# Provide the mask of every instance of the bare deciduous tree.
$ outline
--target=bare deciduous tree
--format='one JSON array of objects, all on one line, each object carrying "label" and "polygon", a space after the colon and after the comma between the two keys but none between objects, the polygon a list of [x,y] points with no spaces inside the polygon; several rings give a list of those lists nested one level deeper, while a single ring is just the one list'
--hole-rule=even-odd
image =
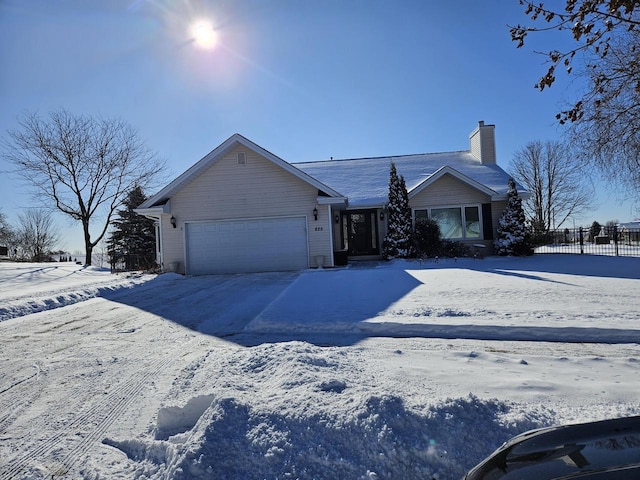
[{"label": "bare deciduous tree", "polygon": [[529,143],[515,153],[510,166],[510,172],[516,181],[525,187],[530,192],[531,196],[523,202],[525,213],[535,232],[546,232],[552,228],[560,228],[568,218],[580,214],[592,206],[593,188],[587,181],[579,163],[564,144],[556,141],[534,141]]},{"label": "bare deciduous tree", "polygon": [[[104,236],[115,212],[122,203],[127,193],[134,185],[149,186],[164,166],[140,140],[136,131],[121,120],[97,118],[73,115],[63,109],[43,119],[36,114],[27,115],[19,119],[19,129],[9,132],[8,142],[4,144],[4,156],[17,167],[17,171],[34,190],[39,199],[82,224],[83,228],[86,255],[85,263],[90,266],[93,249]],[[92,239],[90,229],[92,221],[101,219],[97,235]]]},{"label": "bare deciduous tree", "polygon": [[[606,178],[614,183],[624,186],[630,196],[640,199],[640,30],[626,33],[625,38],[619,38],[610,42],[612,46],[609,54],[598,63],[598,68],[588,70],[592,84],[597,86],[584,98],[588,100],[583,103],[581,120],[571,123],[569,130],[571,141],[581,156],[583,163],[593,163]],[[634,65],[635,69],[629,68]]]},{"label": "bare deciduous tree", "polygon": [[565,48],[540,53],[548,59],[548,67],[535,86],[542,91],[555,83],[558,70],[562,70],[585,83],[579,87],[570,89],[577,93],[576,98],[567,99],[568,106],[555,115],[560,124],[570,123],[569,135],[584,163],[595,165],[608,179],[625,187],[627,191],[626,197],[640,198],[640,3],[636,0],[566,0],[556,3],[519,0],[532,23],[528,25],[519,24],[511,28],[511,38],[521,48],[531,34],[565,33],[574,42]]},{"label": "bare deciduous tree", "polygon": [[51,211],[43,209],[29,209],[18,215],[18,219],[19,223],[17,235],[17,246],[23,259],[36,262],[46,261],[52,252],[55,245],[59,240],[59,234],[53,223]]}]

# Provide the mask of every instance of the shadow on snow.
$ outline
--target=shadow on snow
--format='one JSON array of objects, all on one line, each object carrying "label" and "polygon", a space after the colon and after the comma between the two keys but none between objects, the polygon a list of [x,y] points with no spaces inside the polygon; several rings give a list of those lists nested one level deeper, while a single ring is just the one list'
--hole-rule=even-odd
[{"label": "shadow on snow", "polygon": [[352,345],[366,336],[356,327],[359,322],[370,318],[407,294],[421,283],[403,270],[375,269],[333,270],[183,277],[175,274],[166,274],[130,289],[101,293],[103,298],[144,310],[201,333],[223,338],[246,346],[283,341],[302,340],[321,345]]},{"label": "shadow on snow", "polygon": [[544,277],[545,273],[632,279],[640,279],[640,259],[566,255],[537,255],[523,258],[493,257],[482,260],[463,259],[434,262],[403,261],[365,264],[352,268],[309,271],[185,277],[174,274],[166,274],[128,291],[104,292],[103,297],[147,311],[196,331],[247,346],[284,341],[300,340],[319,345],[351,345],[369,336],[402,336],[537,341],[591,341],[595,338],[604,343],[627,343],[640,341],[640,331],[602,328],[511,326],[507,329],[499,325],[454,325],[422,323],[417,325],[367,322],[422,284],[409,271],[419,269],[457,268],[519,277],[531,280],[566,284],[570,283]]}]

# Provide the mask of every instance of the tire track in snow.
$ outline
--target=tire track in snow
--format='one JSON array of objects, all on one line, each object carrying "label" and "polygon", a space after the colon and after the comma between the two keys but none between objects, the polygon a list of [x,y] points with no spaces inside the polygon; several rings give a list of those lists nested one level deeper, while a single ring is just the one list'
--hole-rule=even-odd
[{"label": "tire track in snow", "polygon": [[[64,475],[73,469],[87,451],[102,438],[107,429],[116,421],[130,404],[134,401],[145,386],[175,359],[175,354],[181,351],[189,351],[188,345],[194,342],[194,338],[167,353],[164,358],[155,361],[142,370],[131,376],[122,384],[109,393],[105,398],[97,402],[60,429],[51,437],[39,443],[33,449],[28,445],[23,446],[23,452],[10,460],[6,465],[0,466],[0,480],[9,480],[18,479],[36,465],[36,461],[40,466],[47,466],[48,474],[51,478]],[[70,443],[78,441],[62,458],[56,458],[52,454],[60,450],[60,443],[66,441]],[[88,425],[96,425],[84,434],[79,432]]]},{"label": "tire track in snow", "polygon": [[19,380],[17,380],[5,387],[0,387],[0,395],[5,393],[15,387],[39,375],[40,371],[40,369],[38,365],[33,363],[33,367],[37,370],[35,372]]},{"label": "tire track in snow", "polygon": [[40,374],[41,372],[40,368],[37,364],[33,364],[34,372],[14,381],[8,385],[0,386],[0,440],[2,440],[1,436],[9,425],[19,416],[21,412],[41,394],[42,389],[25,388],[25,385],[31,380],[36,379],[36,381],[41,378]]},{"label": "tire track in snow", "polygon": [[[26,473],[26,468],[34,466],[34,460],[57,466],[49,472],[52,476],[61,475],[70,469],[69,463],[73,458],[74,454],[80,451],[86,451],[94,440],[95,434],[99,435],[108,428],[127,405],[134,399],[134,395],[140,391],[148,379],[169,363],[170,359],[169,358],[156,362],[145,369],[130,377],[122,384],[109,393],[103,400],[92,405],[84,412],[77,416],[54,435],[31,449],[27,445],[24,454],[13,458],[4,468],[0,469],[0,479],[5,479],[19,478],[19,474]],[[67,455],[60,460],[47,458],[61,442],[73,436],[80,436],[78,431],[90,424],[95,424],[94,429],[82,436],[80,443],[71,449]]]}]

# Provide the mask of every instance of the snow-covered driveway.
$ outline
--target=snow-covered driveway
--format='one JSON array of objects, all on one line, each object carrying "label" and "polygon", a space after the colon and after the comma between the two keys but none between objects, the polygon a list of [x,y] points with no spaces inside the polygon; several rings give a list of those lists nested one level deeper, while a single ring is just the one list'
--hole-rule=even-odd
[{"label": "snow-covered driveway", "polygon": [[[52,271],[31,265],[31,274],[0,263],[0,311],[8,318],[0,323],[0,479],[82,478],[91,479],[401,478],[455,479],[512,434],[543,425],[640,413],[640,362],[637,300],[640,296],[640,263],[635,259],[585,259],[557,256],[425,264],[399,262],[340,270],[200,277],[119,275],[69,265]],[[553,341],[516,341],[529,329]],[[459,332],[461,338],[437,339],[438,330]],[[604,334],[621,343],[600,343]],[[491,340],[480,340],[483,331]]]}]

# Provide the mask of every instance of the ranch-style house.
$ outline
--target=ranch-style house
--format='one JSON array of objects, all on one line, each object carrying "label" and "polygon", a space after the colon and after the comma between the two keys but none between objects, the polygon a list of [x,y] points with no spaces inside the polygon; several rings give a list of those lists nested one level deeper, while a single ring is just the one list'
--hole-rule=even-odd
[{"label": "ranch-style house", "polygon": [[405,180],[414,221],[428,216],[438,222],[443,237],[473,245],[485,245],[486,252],[491,252],[498,219],[505,207],[509,175],[496,164],[495,127],[481,121],[469,136],[468,149],[451,152],[289,163],[239,134],[233,135],[141,205],[136,212],[156,220],[157,260],[163,270],[192,275],[295,270],[319,267],[331,267],[360,259],[380,259],[382,243],[386,233],[389,172],[392,161]]}]

